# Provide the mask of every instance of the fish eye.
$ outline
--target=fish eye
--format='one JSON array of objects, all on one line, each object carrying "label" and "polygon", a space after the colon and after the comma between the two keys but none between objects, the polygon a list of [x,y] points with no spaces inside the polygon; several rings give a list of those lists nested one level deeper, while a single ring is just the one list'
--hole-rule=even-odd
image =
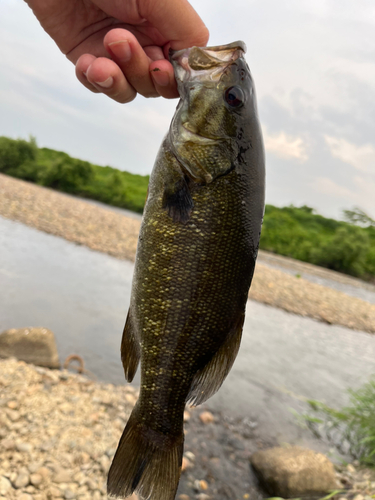
[{"label": "fish eye", "polygon": [[237,108],[243,105],[245,98],[244,94],[241,88],[236,86],[235,86],[228,88],[225,92],[225,99],[229,106],[234,107],[232,108]]}]

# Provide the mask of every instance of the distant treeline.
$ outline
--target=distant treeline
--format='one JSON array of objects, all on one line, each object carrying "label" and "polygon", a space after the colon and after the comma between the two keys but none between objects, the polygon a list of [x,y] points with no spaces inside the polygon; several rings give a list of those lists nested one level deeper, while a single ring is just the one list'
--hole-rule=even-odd
[{"label": "distant treeline", "polygon": [[46,148],[38,148],[34,137],[28,141],[20,139],[15,140],[0,136],[0,172],[15,177],[36,183],[50,188],[84,197],[94,199],[109,204],[142,213],[146,197],[149,176],[136,175],[110,167],[102,167],[71,157],[65,153]]},{"label": "distant treeline", "polygon": [[[265,214],[260,247],[269,251],[370,280],[375,282],[375,221],[359,209],[343,211],[347,222],[326,218],[314,212],[312,208],[306,206],[298,207],[292,206],[281,208],[267,204]],[[136,175],[113,168],[94,165],[88,162],[72,158],[68,154],[45,148],[38,148],[35,139],[25,140],[15,140],[0,136],[0,172],[9,175],[72,194],[93,199],[141,213],[145,202],[149,176]]]}]

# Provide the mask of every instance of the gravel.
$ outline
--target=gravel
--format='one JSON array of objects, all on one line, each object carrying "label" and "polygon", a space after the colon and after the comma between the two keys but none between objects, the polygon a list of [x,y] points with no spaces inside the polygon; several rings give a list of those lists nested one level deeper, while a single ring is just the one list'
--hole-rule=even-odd
[{"label": "gravel", "polygon": [[[107,500],[105,483],[108,469],[122,431],[138,395],[136,390],[130,386],[117,386],[95,382],[84,376],[68,372],[41,368],[10,358],[0,362],[0,500]],[[260,500],[268,495],[260,488],[249,466],[249,458],[254,451],[276,444],[264,440],[257,433],[257,423],[248,419],[236,419],[217,412],[210,411],[209,406],[203,405],[197,409],[190,408],[185,411],[185,446],[183,466],[177,500],[230,500],[237,499]],[[337,478],[340,490],[333,499],[351,500],[358,495],[362,495],[356,500],[370,500],[375,493],[375,471],[358,468],[358,464],[337,467]],[[15,404],[19,408],[20,415],[16,422],[8,418],[9,412]],[[30,444],[30,449],[19,448],[19,444]],[[135,494],[131,500],[138,500]]]},{"label": "gravel", "polygon": [[[9,219],[21,222],[35,228],[121,259],[134,261],[140,221],[117,212],[58,192],[0,174],[0,215]],[[311,317],[325,322],[371,333],[375,333],[375,305],[333,289],[291,275],[258,262],[250,294],[250,298],[299,315]],[[341,275],[311,265],[307,265],[310,272],[327,274],[330,278],[353,282],[352,278]],[[306,264],[288,259],[284,261],[289,267],[295,265],[296,269],[305,268]],[[284,257],[277,256],[279,262]],[[363,282],[364,287],[370,286]]]}]

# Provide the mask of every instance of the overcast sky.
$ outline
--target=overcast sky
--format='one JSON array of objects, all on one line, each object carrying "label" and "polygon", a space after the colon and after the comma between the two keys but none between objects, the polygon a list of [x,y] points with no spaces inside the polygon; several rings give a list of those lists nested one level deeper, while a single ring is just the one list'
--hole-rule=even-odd
[{"label": "overcast sky", "polygon": [[[192,4],[204,20],[211,33],[210,44],[225,44],[242,38],[248,46],[247,59],[256,84],[260,116],[265,140],[267,160],[267,202],[278,206],[307,204],[325,215],[339,217],[342,209],[358,205],[375,218],[375,4],[373,0],[270,0],[192,0]],[[65,151],[73,156],[102,165],[109,165],[136,173],[150,173],[161,141],[169,126],[177,101],[138,98],[130,104],[122,105],[111,101],[107,97],[90,93],[76,79],[73,65],[64,58],[22,0],[0,0],[0,135],[27,138],[29,134],[36,136],[38,145]]]}]

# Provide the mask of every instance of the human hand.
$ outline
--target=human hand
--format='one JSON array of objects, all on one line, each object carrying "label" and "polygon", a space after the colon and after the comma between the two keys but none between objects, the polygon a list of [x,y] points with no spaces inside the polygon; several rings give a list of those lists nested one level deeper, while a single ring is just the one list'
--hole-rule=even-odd
[{"label": "human hand", "polygon": [[192,46],[205,46],[208,40],[209,33],[203,22],[187,0],[25,0],[32,9],[45,31],[52,37],[60,49],[76,66],[76,74],[80,82],[92,92],[100,92],[121,103],[131,102],[139,93],[146,97],[155,97],[176,98],[178,94],[172,66],[168,59],[168,48],[176,50]]}]

